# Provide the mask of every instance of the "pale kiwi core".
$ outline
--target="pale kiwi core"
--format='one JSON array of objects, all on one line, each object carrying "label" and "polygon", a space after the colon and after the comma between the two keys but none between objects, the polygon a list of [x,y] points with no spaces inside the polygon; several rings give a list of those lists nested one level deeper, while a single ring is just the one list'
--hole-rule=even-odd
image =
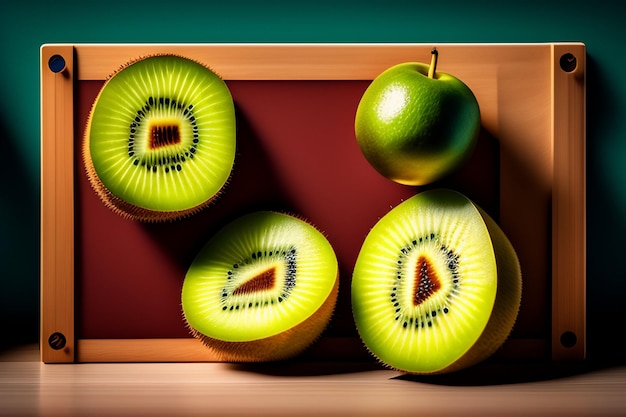
[{"label": "pale kiwi core", "polygon": [[[412,373],[438,373],[461,364],[463,359],[484,334],[494,310],[498,288],[498,267],[490,233],[478,209],[461,194],[448,190],[433,190],[420,193],[395,207],[373,227],[364,242],[356,262],[352,284],[352,296],[353,312],[358,331],[367,348],[382,362],[393,368]],[[512,323],[509,319],[498,331],[497,344],[501,343],[511,330]],[[511,304],[515,315],[520,304],[518,299]],[[486,354],[491,353],[492,346],[484,349]]]}]

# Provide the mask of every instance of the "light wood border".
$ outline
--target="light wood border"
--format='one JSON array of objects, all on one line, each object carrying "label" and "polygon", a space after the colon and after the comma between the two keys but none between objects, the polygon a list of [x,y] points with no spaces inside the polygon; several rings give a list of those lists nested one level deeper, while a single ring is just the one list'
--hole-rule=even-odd
[{"label": "light wood border", "polygon": [[[73,87],[75,74],[74,65],[74,52],[72,46],[57,46],[41,49],[41,249],[40,255],[41,263],[41,357],[43,362],[69,362],[75,359],[74,336],[74,148],[74,104]],[[64,70],[54,73],[48,67],[48,62],[53,55],[60,55],[65,59],[66,65]],[[65,342],[59,341],[56,350],[47,341],[56,333],[64,336]]]},{"label": "light wood border", "polygon": [[[583,45],[552,45],[552,84],[553,162],[553,244],[552,303],[553,310],[552,323],[552,357],[560,359],[576,359],[585,356],[586,346],[586,255],[586,193],[585,180],[586,176],[585,133],[586,129],[585,104],[585,51]],[[560,61],[565,54],[570,54],[576,58],[577,64],[573,71],[567,72],[561,68]],[[576,339],[576,344],[570,347],[568,337]]]},{"label": "light wood border", "polygon": [[[415,44],[170,44],[116,45],[65,44],[41,46],[42,161],[41,240],[41,358],[43,362],[210,361],[216,359],[193,340],[166,339],[128,340],[80,340],[74,333],[74,247],[73,84],[80,80],[103,80],[121,63],[138,56],[175,51],[180,54],[207,62],[226,80],[281,80],[304,79],[329,80],[369,80],[391,65],[428,54],[433,45]],[[553,359],[583,359],[585,355],[585,266],[585,45],[578,43],[551,43],[546,44],[445,44],[447,61],[439,67],[445,72],[445,66],[458,68],[470,75],[485,70],[483,62],[497,60],[517,65],[526,65],[525,58],[535,54],[548,57],[549,65],[534,76],[540,79],[549,77],[552,92],[547,136],[553,153],[544,158],[548,163],[538,162],[538,183],[547,187],[552,203],[552,262],[552,340],[522,339],[506,342],[504,356],[534,358],[550,352]],[[559,60],[564,53],[572,53],[578,60],[577,69],[567,73],[560,69]],[[56,53],[66,58],[67,67],[59,73],[52,73],[47,66],[48,59]],[[503,192],[514,192],[516,173],[502,171]],[[47,340],[55,331],[64,334],[67,343],[60,349],[52,349]],[[577,342],[571,347],[562,346],[561,336],[568,332],[575,335]],[[498,115],[481,121],[487,129],[498,130]],[[324,341],[328,345],[351,345],[355,342],[337,338]],[[511,219],[504,216],[502,220],[514,229]],[[485,78],[496,75],[500,68],[495,68],[493,73],[485,74]],[[506,210],[520,211],[524,209],[510,206]]]}]

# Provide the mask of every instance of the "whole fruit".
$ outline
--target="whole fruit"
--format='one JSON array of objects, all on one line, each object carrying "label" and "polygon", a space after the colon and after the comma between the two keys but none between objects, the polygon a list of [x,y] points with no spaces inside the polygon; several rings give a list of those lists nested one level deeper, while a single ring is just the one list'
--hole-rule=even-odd
[{"label": "whole fruit", "polygon": [[430,65],[414,62],[398,64],[386,70],[374,79],[363,95],[357,108],[355,120],[355,133],[358,144],[366,159],[379,173],[396,182],[408,185],[423,185],[431,183],[455,171],[468,157],[476,144],[480,128],[480,112],[478,103],[472,91],[464,82],[449,74],[436,71],[438,53],[434,48]]}]

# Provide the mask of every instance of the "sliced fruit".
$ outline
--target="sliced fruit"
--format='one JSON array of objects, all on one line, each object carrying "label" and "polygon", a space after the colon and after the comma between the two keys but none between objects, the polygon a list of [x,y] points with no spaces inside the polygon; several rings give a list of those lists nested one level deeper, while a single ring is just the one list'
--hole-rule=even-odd
[{"label": "sliced fruit", "polygon": [[465,196],[452,190],[439,189],[423,192],[401,203],[384,216],[372,229],[366,238],[356,261],[351,288],[353,313],[359,334],[371,353],[389,367],[410,373],[422,374],[450,372],[468,367],[489,357],[504,343],[514,326],[521,300],[521,271],[515,250],[501,229],[488,215]]},{"label": "sliced fruit", "polygon": [[335,305],[338,289],[338,265],[334,251],[325,236],[309,223],[288,214],[265,211],[246,215],[231,222],[210,239],[194,260],[187,273],[182,290],[182,306],[185,319],[193,334],[226,361],[267,361],[285,359],[299,354],[318,338],[329,322]]},{"label": "sliced fruit", "polygon": [[236,135],[234,104],[229,89],[216,73],[194,60],[174,55],[156,55],[131,62],[116,72],[105,82],[94,103],[88,118],[83,148],[84,162],[91,185],[106,205],[124,217],[145,221],[158,221],[169,220],[192,214],[208,204],[217,196],[229,179],[234,162]]}]

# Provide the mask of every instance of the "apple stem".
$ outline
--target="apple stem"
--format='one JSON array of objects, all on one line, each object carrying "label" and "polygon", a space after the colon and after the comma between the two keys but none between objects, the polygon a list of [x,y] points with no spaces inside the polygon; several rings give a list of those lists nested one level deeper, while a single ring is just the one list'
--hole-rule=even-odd
[{"label": "apple stem", "polygon": [[435,78],[435,73],[437,64],[438,56],[438,52],[436,48],[433,48],[431,52],[432,56],[431,57],[431,62],[428,74],[428,78]]}]

